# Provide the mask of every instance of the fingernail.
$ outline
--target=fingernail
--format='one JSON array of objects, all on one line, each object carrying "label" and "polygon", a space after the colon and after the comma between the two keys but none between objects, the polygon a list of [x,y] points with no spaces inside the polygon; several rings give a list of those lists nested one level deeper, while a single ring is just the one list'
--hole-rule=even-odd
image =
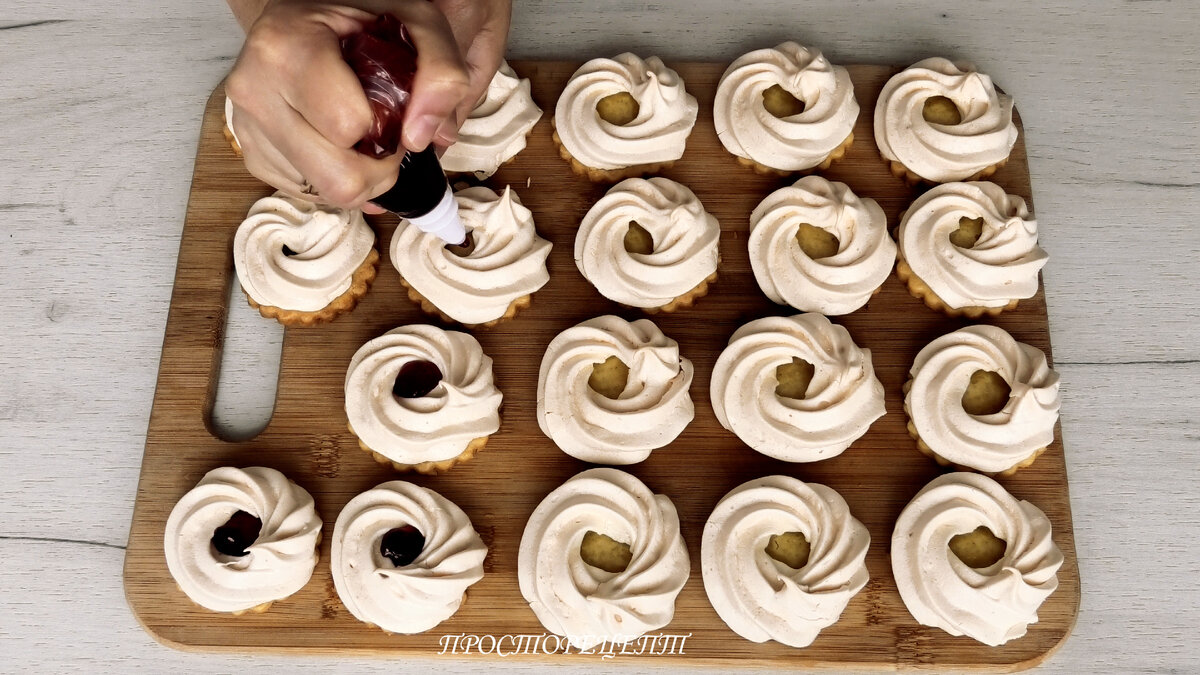
[{"label": "fingernail", "polygon": [[447,146],[452,145],[457,139],[458,129],[448,121],[440,126],[435,134],[435,138],[438,145]]},{"label": "fingernail", "polygon": [[443,120],[436,115],[423,115],[404,126],[404,145],[411,150],[418,151],[424,150],[433,138],[436,131],[441,124]]}]

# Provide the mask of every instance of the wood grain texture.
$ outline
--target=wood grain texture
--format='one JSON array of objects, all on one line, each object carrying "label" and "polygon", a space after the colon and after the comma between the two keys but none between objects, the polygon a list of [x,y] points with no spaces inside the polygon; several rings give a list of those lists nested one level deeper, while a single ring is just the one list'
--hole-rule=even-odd
[{"label": "wood grain texture", "polygon": [[[516,547],[526,519],[544,495],[586,465],[563,454],[539,432],[534,416],[537,367],[546,344],[559,330],[609,311],[632,319],[641,315],[603,300],[575,270],[571,255],[574,229],[585,211],[606,189],[571,176],[551,144],[548,115],[535,127],[527,150],[489,182],[513,185],[531,210],[541,234],[555,243],[549,262],[551,281],[516,320],[474,333],[495,361],[496,383],[505,394],[504,424],[480,456],[442,476],[410,478],[445,495],[466,511],[490,548],[483,578],[458,614],[425,635],[392,637],[353,620],[337,599],[328,573],[328,535],[313,581],[264,615],[234,618],[193,607],[172,583],[162,555],[162,530],[172,505],[208,470],[217,466],[262,464],[280,469],[313,493],[330,533],[337,512],[352,496],[396,475],[374,463],[345,431],[341,387],[348,359],[362,343],[400,324],[431,321],[405,298],[394,270],[384,264],[375,286],[353,314],[323,328],[286,330],[275,414],[266,430],[253,440],[228,444],[213,437],[208,423],[223,332],[234,229],[254,200],[271,192],[246,173],[223,141],[218,88],[206,109],[126,560],[126,593],[137,617],[156,637],[170,644],[203,649],[290,650],[306,652],[436,654],[442,634],[544,633],[520,596],[516,581]],[[734,328],[757,316],[792,313],[768,302],[754,284],[745,248],[746,219],[755,204],[787,180],[761,177],[739,167],[711,130],[711,98],[723,64],[676,63],[676,67],[700,102],[701,116],[683,159],[664,174],[689,186],[722,224],[722,277],[696,308],[654,319],[696,365],[696,419],[678,440],[629,470],[676,503],[693,563],[699,560],[700,533],[710,510],[726,491],[751,478],[780,472],[829,485],[840,492],[873,535],[867,563],[873,579],[838,621],[805,650],[746,642],[728,630],[708,605],[697,568],[679,597],[674,621],[663,631],[689,634],[687,655],[671,662],[716,665],[812,665],[1013,669],[1037,663],[1061,643],[1075,622],[1080,588],[1061,441],[1034,465],[1001,483],[1046,511],[1067,560],[1059,574],[1060,584],[1026,637],[996,649],[917,625],[902,605],[891,578],[887,541],[899,510],[939,469],[916,450],[905,432],[900,389],[913,356],[930,339],[968,323],[939,316],[911,297],[893,276],[867,308],[838,320],[872,356],[887,393],[889,413],[843,456],[815,464],[789,465],[753,453],[717,424],[708,402],[708,378],[717,355]],[[891,177],[874,148],[868,115],[861,116],[853,149],[825,175],[879,201],[892,222],[917,193]],[[1044,297],[1041,293],[993,322],[1048,353],[1050,348]],[[534,80],[534,96],[547,112],[577,63],[513,62],[518,72]],[[891,67],[851,66],[860,104],[868,112]],[[995,182],[1031,200],[1024,140]],[[385,251],[395,223],[387,217],[373,221]]]}]

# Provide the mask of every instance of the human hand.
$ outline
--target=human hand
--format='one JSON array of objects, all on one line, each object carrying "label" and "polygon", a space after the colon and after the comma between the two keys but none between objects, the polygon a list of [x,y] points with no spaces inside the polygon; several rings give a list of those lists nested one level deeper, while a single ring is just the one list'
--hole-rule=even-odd
[{"label": "human hand", "polygon": [[417,71],[403,125],[402,145],[408,150],[423,150],[449,120],[457,128],[457,111],[468,97],[471,82],[455,37],[443,13],[425,0],[352,0],[336,5],[307,0],[269,0],[250,28],[240,56],[226,83],[226,92],[234,104],[236,131],[250,173],[288,194],[345,208],[362,207],[368,211],[379,211],[364,202],[392,187],[403,153],[378,160],[358,153],[352,148],[368,131],[372,122],[371,110],[358,80],[341,55],[340,38],[359,31],[378,14],[389,12],[405,24],[418,51]]},{"label": "human hand", "polygon": [[469,76],[469,87],[464,98],[457,107],[454,126],[443,125],[435,135],[435,143],[442,146],[451,144],[457,136],[457,130],[466,119],[473,108],[484,96],[492,79],[503,60],[511,18],[511,0],[431,0],[446,16],[466,65]]}]

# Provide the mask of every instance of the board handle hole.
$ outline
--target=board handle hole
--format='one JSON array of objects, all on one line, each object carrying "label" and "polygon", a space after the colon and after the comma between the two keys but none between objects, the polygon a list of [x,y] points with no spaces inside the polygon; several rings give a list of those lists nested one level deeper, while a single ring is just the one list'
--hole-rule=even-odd
[{"label": "board handle hole", "polygon": [[210,432],[223,441],[238,442],[253,439],[267,427],[273,415],[278,386],[284,329],[278,322],[264,319],[249,305],[235,275],[229,285],[222,354],[216,378],[216,389],[212,408],[207,422]]}]

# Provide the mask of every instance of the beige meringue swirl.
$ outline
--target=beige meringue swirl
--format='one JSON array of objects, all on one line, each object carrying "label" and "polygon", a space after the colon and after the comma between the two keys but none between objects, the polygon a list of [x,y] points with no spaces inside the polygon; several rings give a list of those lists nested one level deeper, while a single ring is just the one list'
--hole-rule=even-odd
[{"label": "beige meringue swirl", "polygon": [[[567,638],[572,646],[585,651],[602,642],[623,643],[668,624],[673,617],[675,599],[690,575],[690,565],[675,506],[666,496],[654,494],[633,475],[611,468],[594,468],[576,475],[546,496],[532,514],[523,532],[518,555],[518,576],[520,591],[545,629]],[[628,544],[633,557],[624,571],[612,574],[583,562],[580,552],[583,537],[590,530]]]},{"label": "beige meringue swirl", "polygon": [[273,196],[257,200],[235,233],[233,250],[235,268],[241,287],[258,304],[299,311],[316,311],[323,308],[350,288],[354,272],[368,256],[374,244],[375,234],[365,221],[360,211],[318,205],[276,192]]},{"label": "beige meringue swirl", "polygon": [[[1048,256],[1038,245],[1038,228],[1021,197],[1005,193],[1003,188],[990,181],[940,184],[917,198],[902,217],[897,234],[900,254],[916,276],[951,308],[976,307],[1003,307],[1013,300],[1033,297],[1039,288],[1039,271],[1047,264]],[[950,234],[958,229],[962,218],[983,218],[982,234],[972,248],[962,248],[950,242]]]},{"label": "beige meringue swirl", "polygon": [[[1037,610],[1058,585],[1057,571],[1065,559],[1051,538],[1051,525],[1044,512],[1025,500],[1018,501],[994,480],[978,474],[964,472],[941,475],[926,485],[902,511],[892,534],[891,556],[893,572],[900,595],[911,614],[921,624],[940,628],[954,636],[963,635],[995,647],[1025,635],[1028,625],[1038,621]],[[1002,558],[987,568],[975,569],[960,560],[949,548],[950,538],[984,526],[1008,544]]]},{"label": "beige meringue swirl", "polygon": [[[937,338],[919,352],[911,369],[912,384],[905,398],[905,407],[920,438],[933,452],[953,463],[991,473],[1005,471],[1021,463],[1052,442],[1060,408],[1059,375],[1048,366],[1045,354],[1035,347],[1017,341],[1003,329],[988,325],[972,325]],[[1010,386],[1010,397],[1001,411],[989,415],[973,415],[966,412],[961,402],[973,373],[980,370],[998,373]]]},{"label": "beige meringue swirl", "polygon": [[[731,154],[783,171],[801,171],[818,166],[847,139],[854,127],[859,111],[851,80],[845,68],[832,65],[819,50],[804,47],[794,42],[785,42],[773,48],[755,50],[736,59],[723,74],[715,96],[714,123],[719,140]],[[774,117],[762,104],[762,93],[776,84],[806,104],[803,112],[784,118]]]},{"label": "beige meringue swirl", "polygon": [[[650,308],[661,307],[695,288],[715,273],[718,265],[720,228],[716,218],[706,211],[694,193],[685,186],[666,178],[655,177],[649,179],[629,178],[612,187],[586,214],[577,231],[574,250],[575,262],[581,274],[607,298],[633,307]],[[633,220],[651,235],[655,249],[650,254],[632,253],[625,249],[624,238]]]},{"label": "beige meringue swirl", "polygon": [[[263,467],[222,467],[209,471],[173,508],[167,520],[164,536],[164,550],[169,571],[184,593],[197,605],[219,612],[239,612],[292,595],[308,583],[318,559],[316,548],[322,525],[310,494],[278,471]],[[228,556],[218,552],[211,542],[215,529],[225,525],[237,511],[244,511],[262,521],[259,535],[242,556]]]},{"label": "beige meringue swirl", "polygon": [[[1007,159],[1017,139],[1018,131],[1012,117],[1013,101],[1009,96],[998,93],[990,77],[965,64],[960,66],[944,58],[936,57],[920,61],[894,76],[884,85],[875,108],[874,131],[879,150],[885,159],[901,163],[912,172],[931,182],[963,180]],[[924,118],[923,111],[926,100],[936,96],[946,97],[954,102],[961,114],[961,123],[954,125],[931,123]]]},{"label": "beige meringue swirl", "polygon": [[[867,431],[872,422],[885,414],[883,387],[873,371],[870,349],[858,348],[845,328],[830,322],[824,315],[813,313],[784,317],[768,317],[749,322],[736,330],[714,365],[710,386],[711,403],[718,421],[751,448],[770,457],[791,462],[813,462],[840,454]],[[800,358],[815,367],[804,399],[787,398],[776,394],[778,366],[792,363],[792,358]]]},{"label": "beige meringue swirl", "polygon": [[[598,169],[617,169],[635,165],[672,161],[681,158],[688,137],[696,121],[698,108],[695,98],[686,92],[682,78],[657,57],[642,59],[632,53],[623,53],[611,59],[599,58],[586,62],[573,74],[559,98],[555,110],[555,127],[564,148],[579,162]],[[618,126],[605,121],[596,111],[597,103],[605,97],[623,92],[631,95],[639,105],[639,113],[630,123]]]},{"label": "beige meringue swirl", "polygon": [[[354,617],[392,633],[411,634],[427,631],[453,615],[464,601],[466,590],[484,576],[483,563],[488,550],[473,527],[469,517],[456,505],[433,490],[402,481],[390,481],[357,495],[343,508],[336,521],[332,542],[331,571],[338,597]],[[408,525],[424,535],[424,547],[410,564],[399,567],[381,553],[381,542],[388,531]]]},{"label": "beige meringue swirl", "polygon": [[490,82],[483,100],[477,104],[459,129],[457,139],[439,159],[445,171],[463,173],[472,172],[480,179],[487,179],[505,162],[514,157],[526,147],[526,136],[541,117],[542,112],[532,99],[529,79],[519,78],[506,61],[502,63]]},{"label": "beige meringue swirl", "polygon": [[[492,363],[475,338],[465,332],[447,331],[428,325],[415,324],[397,328],[364,344],[352,357],[345,379],[345,408],[350,426],[359,439],[374,451],[397,463],[410,465],[451,459],[462,453],[473,439],[486,437],[499,429],[502,394],[493,384]],[[401,398],[393,395],[393,386],[402,366],[413,361],[429,361],[440,370],[443,379],[427,395],[415,398]]]},{"label": "beige meringue swirl", "polygon": [[[673,441],[693,419],[695,410],[688,391],[693,378],[693,363],[680,355],[678,343],[663,334],[651,320],[640,319],[631,323],[612,315],[604,315],[581,323],[560,333],[548,345],[540,366],[537,394],[537,415],[540,428],[562,451],[585,461],[612,464],[628,464],[644,461],[652,451]],[[609,399],[588,386],[593,366],[613,356],[618,357],[629,369],[626,387],[617,399]]]},{"label": "beige meringue swirl", "polygon": [[[809,176],[772,193],[757,206],[750,216],[749,250],[751,266],[760,288],[773,302],[828,315],[848,314],[862,307],[887,278],[895,261],[897,247],[887,232],[884,212],[875,200],[857,197],[846,184],[827,180],[818,176]],[[802,223],[826,230],[838,238],[838,253],[814,260],[801,248],[796,238]]]},{"label": "beige meringue swirl", "polygon": [[[870,535],[864,525],[852,516],[844,499],[833,489],[779,474],[749,481],[732,490],[718,503],[705,525],[702,543],[702,570],[705,590],[717,614],[737,634],[755,643],[774,640],[794,648],[810,645],[821,630],[836,622],[848,603],[870,579],[864,560],[870,543]],[[810,555],[804,566],[796,570],[768,555],[766,549],[772,535],[800,531],[810,543]]]},{"label": "beige meringue swirl", "polygon": [[446,315],[465,324],[481,324],[501,318],[514,300],[534,293],[549,281],[546,263],[552,244],[537,235],[531,211],[524,206],[515,191],[506,186],[501,196],[486,186],[464,188],[454,194],[462,221],[474,242],[474,249],[463,257],[451,251],[437,235],[426,233],[403,219],[398,226],[390,246],[391,262],[405,281]]}]

